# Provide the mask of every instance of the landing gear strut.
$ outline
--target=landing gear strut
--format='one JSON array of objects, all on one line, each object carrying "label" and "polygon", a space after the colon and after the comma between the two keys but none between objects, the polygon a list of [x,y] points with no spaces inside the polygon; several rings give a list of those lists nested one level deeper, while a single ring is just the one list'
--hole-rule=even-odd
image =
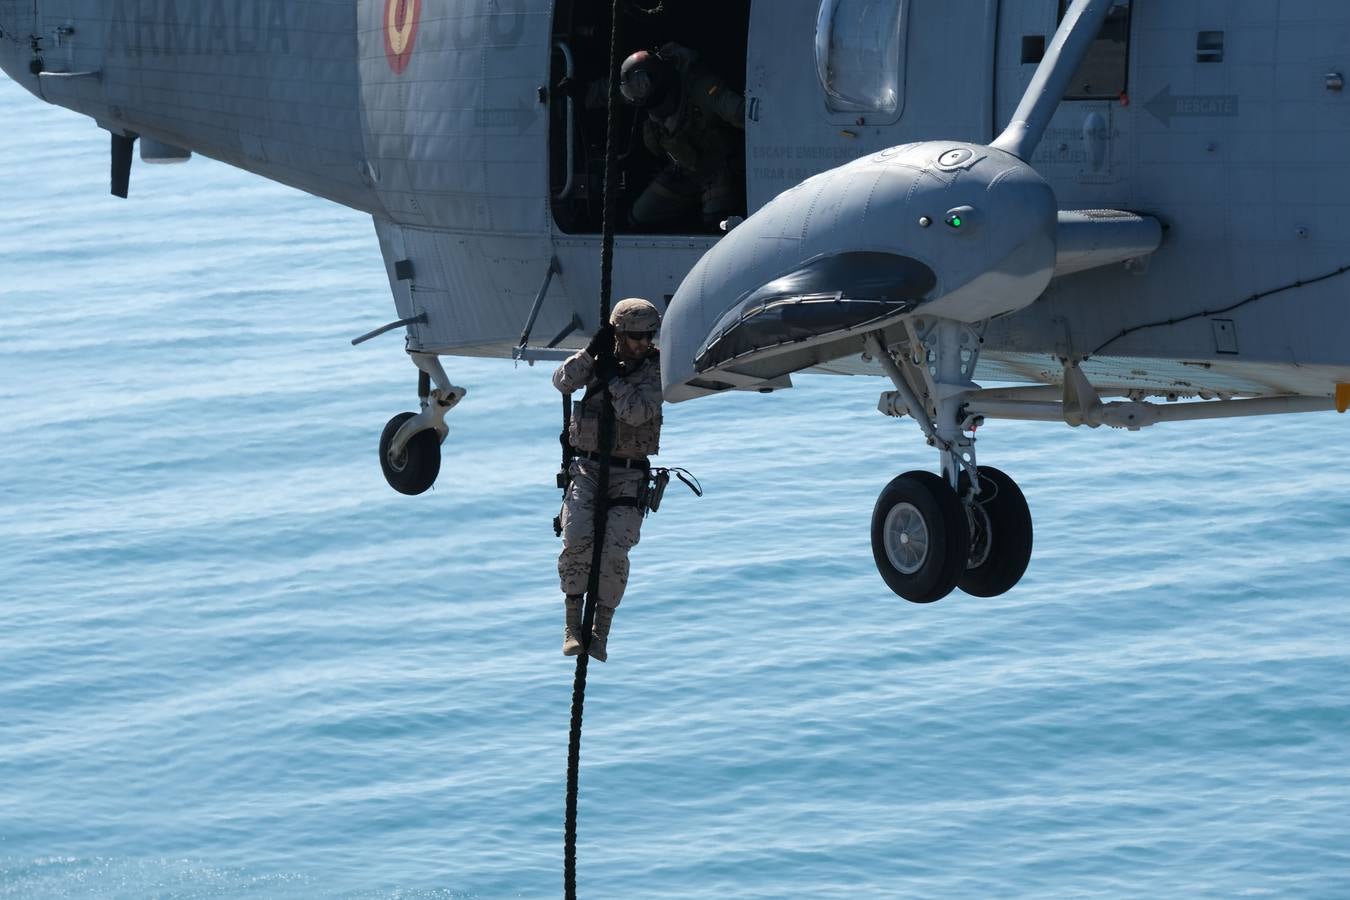
[{"label": "landing gear strut", "polygon": [[407,495],[421,494],[430,488],[439,475],[441,459],[440,447],[449,433],[444,417],[467,393],[466,389],[451,384],[438,358],[432,354],[412,353],[412,358],[419,370],[419,395],[422,410],[418,413],[406,412],[395,415],[386,425],[380,438],[379,453],[382,471],[389,485],[397,491]]},{"label": "landing gear strut", "polygon": [[896,391],[883,394],[879,407],[887,416],[913,416],[941,457],[942,475],[917,470],[895,477],[882,492],[873,511],[871,535],[874,558],[882,578],[895,593],[911,602],[928,603],[941,599],[957,587],[980,598],[998,596],[1016,586],[1030,561],[1033,533],[1031,515],[1022,492],[1008,475],[992,467],[977,467],[974,432],[980,421],[965,414],[966,397],[979,388],[972,380],[982,341],[978,329],[964,323],[940,319],[920,318],[906,323],[908,339],[897,359],[878,332],[867,336],[867,348],[895,384]]}]

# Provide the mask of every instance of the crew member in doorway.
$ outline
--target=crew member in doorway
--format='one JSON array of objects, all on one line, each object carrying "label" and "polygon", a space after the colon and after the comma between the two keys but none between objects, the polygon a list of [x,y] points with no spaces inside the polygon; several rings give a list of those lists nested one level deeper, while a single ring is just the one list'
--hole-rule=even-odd
[{"label": "crew member in doorway", "polygon": [[623,596],[629,573],[629,550],[638,543],[643,514],[638,501],[649,476],[649,458],[659,451],[662,399],[659,354],[652,344],[660,324],[659,313],[649,301],[632,297],[614,306],[609,323],[598,330],[587,348],[569,357],[554,373],[553,384],[567,396],[584,387],[584,399],[574,402],[568,438],[575,453],[561,518],[563,546],[558,565],[566,607],[563,655],[573,656],[581,652],[580,633],[583,597],[588,585],[593,554],[594,516],[602,458],[599,446],[599,425],[608,384],[615,418],[614,442],[610,459],[609,508],[589,655],[601,661],[607,660],[607,641],[614,613]]},{"label": "crew member in doorway", "polygon": [[743,144],[735,132],[744,130],[744,98],[715,74],[706,70],[699,62],[697,52],[671,42],[656,52],[641,50],[628,57],[621,67],[620,90],[626,101],[647,113],[643,126],[644,144],[652,154],[669,162],[634,202],[630,215],[632,227],[640,231],[665,231],[699,211],[704,225],[712,228],[733,215],[743,214],[744,164],[739,152]]}]

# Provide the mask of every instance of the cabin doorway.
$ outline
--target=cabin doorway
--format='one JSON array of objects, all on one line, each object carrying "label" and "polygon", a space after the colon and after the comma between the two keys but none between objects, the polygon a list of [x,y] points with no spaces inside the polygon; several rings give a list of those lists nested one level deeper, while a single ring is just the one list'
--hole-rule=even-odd
[{"label": "cabin doorway", "polygon": [[[606,124],[605,92],[611,28],[610,4],[584,0],[558,0],[555,6],[550,98],[550,195],[555,224],[564,234],[598,234],[602,231]],[[622,57],[641,49],[655,50],[673,42],[696,52],[703,69],[721,76],[728,88],[744,94],[750,0],[620,0]],[[624,104],[617,111],[618,168],[617,179],[618,233],[716,234],[697,209],[656,229],[634,226],[629,216],[635,202],[669,162],[652,154],[643,143],[643,127],[648,113]],[[744,131],[731,129],[733,177],[739,195],[733,194],[736,214],[745,215]],[[573,86],[566,94],[555,89],[567,78]]]}]

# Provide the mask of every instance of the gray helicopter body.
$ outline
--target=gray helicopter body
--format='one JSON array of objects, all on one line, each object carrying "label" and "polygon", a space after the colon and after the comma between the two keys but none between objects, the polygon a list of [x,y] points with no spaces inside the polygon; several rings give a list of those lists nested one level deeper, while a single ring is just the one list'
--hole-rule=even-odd
[{"label": "gray helicopter body", "polygon": [[[624,0],[620,26],[624,52],[678,40],[744,94],[744,213],[718,233],[618,234],[615,296],[649,296],[667,313],[661,336],[667,400],[678,401],[732,389],[779,390],[800,370],[890,377],[881,411],[915,418],[942,455],[946,480],[971,510],[980,490],[971,429],[990,417],[1136,428],[1171,420],[1333,409],[1350,403],[1349,179],[1343,174],[1350,133],[1350,5],[1332,0],[1261,2],[1054,0],[744,0],[657,4]],[[605,111],[554,89],[561,79],[603,80],[608,64],[609,4],[555,0],[0,0],[0,65],[38,98],[81,112],[112,134],[114,188],[126,181],[132,140],[147,162],[178,162],[194,151],[372,215],[408,350],[423,373],[423,414],[393,437],[396,455],[420,428],[444,432],[443,415],[465,394],[445,377],[440,355],[556,360],[582,345],[597,323]],[[629,204],[659,167],[635,138],[643,112],[620,109],[619,207]],[[908,578],[896,549],[904,523],[879,506],[873,546]],[[981,552],[956,540],[958,557]]]}]

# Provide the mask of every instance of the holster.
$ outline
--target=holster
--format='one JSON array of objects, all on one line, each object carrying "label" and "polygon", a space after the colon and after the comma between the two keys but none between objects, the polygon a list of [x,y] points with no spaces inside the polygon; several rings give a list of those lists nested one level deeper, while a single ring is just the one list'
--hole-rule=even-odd
[{"label": "holster", "polygon": [[[556,477],[556,485],[564,493],[564,501],[571,482],[570,467],[575,454],[575,450],[570,441],[571,409],[570,396],[564,395],[562,399],[563,419],[562,429],[559,438],[562,450],[561,468]],[[556,537],[561,538],[563,532],[561,514],[561,509],[559,515],[554,518],[553,525]]]},{"label": "holster", "polygon": [[659,510],[666,489],[670,480],[669,470],[664,469],[654,469],[649,480],[644,487],[644,504],[647,511],[653,513]]}]

